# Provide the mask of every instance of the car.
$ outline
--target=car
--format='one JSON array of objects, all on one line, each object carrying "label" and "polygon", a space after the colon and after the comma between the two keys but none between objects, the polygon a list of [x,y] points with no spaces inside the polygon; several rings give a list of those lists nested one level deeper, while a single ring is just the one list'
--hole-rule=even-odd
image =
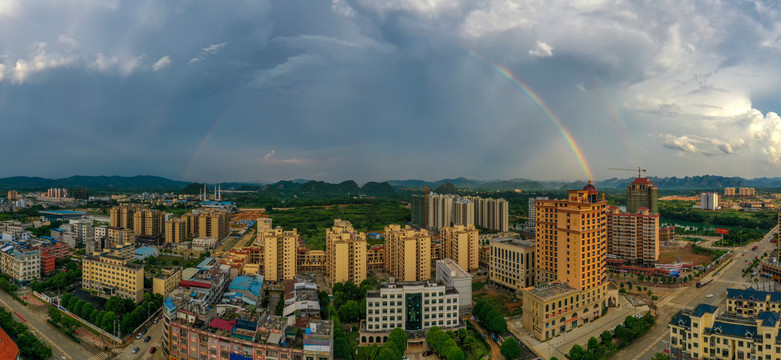
[{"label": "car", "polygon": [[405,356],[402,356],[402,360],[409,360],[409,358]]},{"label": "car", "polygon": [[136,337],[137,341],[138,340],[142,338],[144,334],[143,333],[139,333]]},{"label": "car", "polygon": [[139,351],[139,347],[137,346],[133,348],[131,353],[134,354],[135,354]]},{"label": "car", "polygon": [[159,320],[157,319],[156,319],[152,322],[155,324],[157,324]]},{"label": "car", "polygon": [[151,349],[150,347],[149,353],[151,354],[155,353],[157,349],[156,347],[152,347]]},{"label": "car", "polygon": [[713,294],[708,294],[707,293],[706,298],[712,298],[713,296]]},{"label": "car", "polygon": [[424,352],[423,351],[422,356],[426,357],[433,354],[433,351],[432,350],[428,350]]},{"label": "car", "polygon": [[144,338],[144,343],[146,343],[150,341],[151,340],[151,336],[146,336],[145,340]]},{"label": "car", "polygon": [[147,332],[147,328],[144,328],[140,333],[142,336],[146,334]]}]

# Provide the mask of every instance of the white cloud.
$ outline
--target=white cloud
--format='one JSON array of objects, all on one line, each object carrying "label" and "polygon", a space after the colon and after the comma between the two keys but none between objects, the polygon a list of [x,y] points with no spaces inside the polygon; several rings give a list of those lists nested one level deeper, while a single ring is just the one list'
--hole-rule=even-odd
[{"label": "white cloud", "polygon": [[536,43],[536,47],[533,49],[529,51],[529,54],[533,56],[540,57],[549,57],[553,56],[553,47],[546,43],[541,41],[537,41]]},{"label": "white cloud", "polygon": [[120,62],[118,68],[121,75],[125,76],[129,76],[135,72],[141,65],[145,55],[141,55],[136,57]]},{"label": "white cloud", "polygon": [[461,33],[468,38],[477,38],[516,29],[529,30],[537,23],[538,7],[544,6],[537,0],[527,1],[497,0],[487,1],[487,6],[480,7],[468,13],[461,26]]},{"label": "white cloud", "polygon": [[166,68],[170,66],[172,62],[171,58],[170,57],[166,55],[159,59],[153,66],[153,71],[157,72],[158,71]]},{"label": "white cloud", "polygon": [[18,0],[0,0],[0,16],[12,16],[16,15],[19,9],[20,5]]},{"label": "white cloud", "polygon": [[35,45],[36,49],[35,54],[31,59],[17,59],[14,66],[11,69],[11,73],[12,83],[21,84],[32,74],[55,68],[73,65],[77,61],[77,57],[73,55],[66,55],[58,53],[47,53],[47,43],[40,42]]},{"label": "white cloud", "polygon": [[226,46],[227,42],[223,42],[218,44],[214,44],[202,49],[203,52],[206,53],[214,55],[214,54],[218,54],[220,50]]},{"label": "white cloud", "polygon": [[321,56],[308,54],[301,54],[289,58],[283,63],[278,64],[271,68],[263,70],[258,73],[250,84],[253,87],[261,88],[279,85],[283,82],[283,78],[312,65],[322,63],[323,59]]},{"label": "white cloud", "polygon": [[263,162],[281,164],[305,164],[310,162],[307,159],[299,158],[293,158],[279,159],[275,158],[275,150],[272,149],[271,152],[263,156],[262,160]]},{"label": "white cloud", "polygon": [[191,58],[191,59],[188,63],[188,64],[192,64],[198,62],[202,60],[202,58],[198,57],[194,57],[196,58]]}]

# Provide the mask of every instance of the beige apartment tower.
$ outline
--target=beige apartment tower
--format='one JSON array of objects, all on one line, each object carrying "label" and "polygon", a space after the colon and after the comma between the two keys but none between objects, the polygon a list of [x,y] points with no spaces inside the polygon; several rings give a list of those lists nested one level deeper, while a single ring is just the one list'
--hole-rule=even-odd
[{"label": "beige apartment tower", "polygon": [[163,234],[164,214],[160,210],[141,209],[133,212],[133,230],[137,236],[144,236],[155,237]]},{"label": "beige apartment tower", "polygon": [[652,266],[658,261],[660,236],[659,221],[659,214],[651,214],[648,208],[643,207],[639,208],[637,213],[622,213],[618,207],[613,206],[606,211],[607,221],[607,253],[633,264]]},{"label": "beige apartment tower", "polygon": [[408,225],[402,227],[399,225],[390,225],[385,228],[385,233],[386,263],[385,270],[399,282],[408,281],[424,281],[429,279],[431,275],[431,241],[428,230],[416,229]]},{"label": "beige apartment tower", "polygon": [[212,210],[199,214],[198,219],[198,237],[210,237],[219,241],[229,235],[229,215],[227,212],[223,211]]},{"label": "beige apartment tower", "polygon": [[165,222],[165,232],[164,239],[166,243],[180,243],[185,241],[187,237],[187,225],[185,219],[178,219],[174,218]]},{"label": "beige apartment tower", "polygon": [[264,277],[266,281],[274,281],[274,282],[293,279],[297,271],[297,257],[296,250],[299,238],[296,228],[291,231],[285,231],[280,227],[270,230],[259,231],[257,240],[263,244],[263,261]]},{"label": "beige apartment tower", "polygon": [[444,243],[444,257],[452,259],[462,268],[468,271],[475,271],[479,266],[479,231],[472,225],[455,225],[451,227],[443,227],[440,231],[442,240]]},{"label": "beige apartment tower", "polygon": [[332,228],[326,230],[326,274],[331,285],[349,280],[356,284],[360,284],[366,277],[367,267],[367,248],[366,235],[363,233],[356,233],[350,222],[338,219],[336,219]]}]

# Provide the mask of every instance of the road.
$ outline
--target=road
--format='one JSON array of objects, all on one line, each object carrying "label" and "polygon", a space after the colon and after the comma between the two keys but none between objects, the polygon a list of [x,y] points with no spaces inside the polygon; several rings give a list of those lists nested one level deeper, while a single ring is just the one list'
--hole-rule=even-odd
[{"label": "road", "polygon": [[[65,359],[76,360],[89,359],[94,355],[99,353],[96,351],[92,351],[78,344],[73,340],[61,332],[55,327],[47,322],[40,314],[34,312],[15,300],[7,293],[0,291],[0,302],[5,308],[18,314],[22,318],[14,317],[16,321],[26,320],[27,326],[41,339],[49,345],[52,349],[55,359]],[[48,317],[48,313],[42,315]]]},{"label": "road", "polygon": [[[119,353],[117,359],[124,360],[144,360],[153,359],[153,356],[157,356],[161,352],[162,320],[156,324],[152,324],[148,329],[147,333],[140,339],[135,339],[128,345],[121,349],[116,349],[114,353]],[[157,352],[153,355],[148,352],[152,346],[157,347]],[[132,349],[138,345],[139,350],[136,354],[132,354]],[[143,341],[146,336],[151,336],[150,342],[144,343]]]},{"label": "road", "polygon": [[[668,329],[667,324],[674,314],[684,308],[692,308],[701,303],[710,304],[716,306],[723,305],[726,298],[726,288],[745,288],[752,284],[750,277],[742,278],[742,270],[756,255],[761,257],[764,252],[771,253],[777,245],[770,242],[778,228],[774,228],[766,234],[762,241],[747,244],[741,247],[730,248],[733,252],[733,261],[720,271],[718,275],[713,274],[706,277],[701,280],[715,279],[711,283],[700,288],[690,287],[677,288],[672,294],[666,296],[657,303],[659,314],[656,324],[646,334],[615,354],[614,359],[650,360],[656,352],[662,352],[666,345]],[[754,245],[758,246],[758,250],[751,250]],[[707,298],[708,293],[715,296]]]}]

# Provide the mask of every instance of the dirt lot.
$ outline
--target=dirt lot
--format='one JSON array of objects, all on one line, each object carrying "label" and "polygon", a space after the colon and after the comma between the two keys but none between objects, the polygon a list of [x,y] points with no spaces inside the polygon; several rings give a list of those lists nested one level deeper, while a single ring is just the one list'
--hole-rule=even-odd
[{"label": "dirt lot", "polygon": [[658,262],[661,264],[668,264],[673,263],[678,256],[683,263],[693,262],[697,265],[706,264],[712,260],[709,255],[697,255],[692,252],[692,243],[684,241],[677,241],[669,243],[672,245],[668,246],[660,243],[660,253]]},{"label": "dirt lot", "polygon": [[492,305],[506,316],[513,316],[518,314],[522,305],[522,301],[511,301],[514,300],[519,300],[509,297],[505,291],[498,291],[494,288],[489,286],[485,286],[478,290],[473,292],[473,299],[475,302],[481,299],[486,301]]},{"label": "dirt lot", "polygon": [[262,217],[267,217],[264,209],[240,209],[241,211],[235,214],[231,214],[230,219],[231,222],[234,222],[242,220],[255,220]]},{"label": "dirt lot", "polygon": [[667,196],[659,198],[658,200],[663,201],[679,200],[688,201],[700,201],[700,197],[690,197],[674,195],[672,196]]}]

